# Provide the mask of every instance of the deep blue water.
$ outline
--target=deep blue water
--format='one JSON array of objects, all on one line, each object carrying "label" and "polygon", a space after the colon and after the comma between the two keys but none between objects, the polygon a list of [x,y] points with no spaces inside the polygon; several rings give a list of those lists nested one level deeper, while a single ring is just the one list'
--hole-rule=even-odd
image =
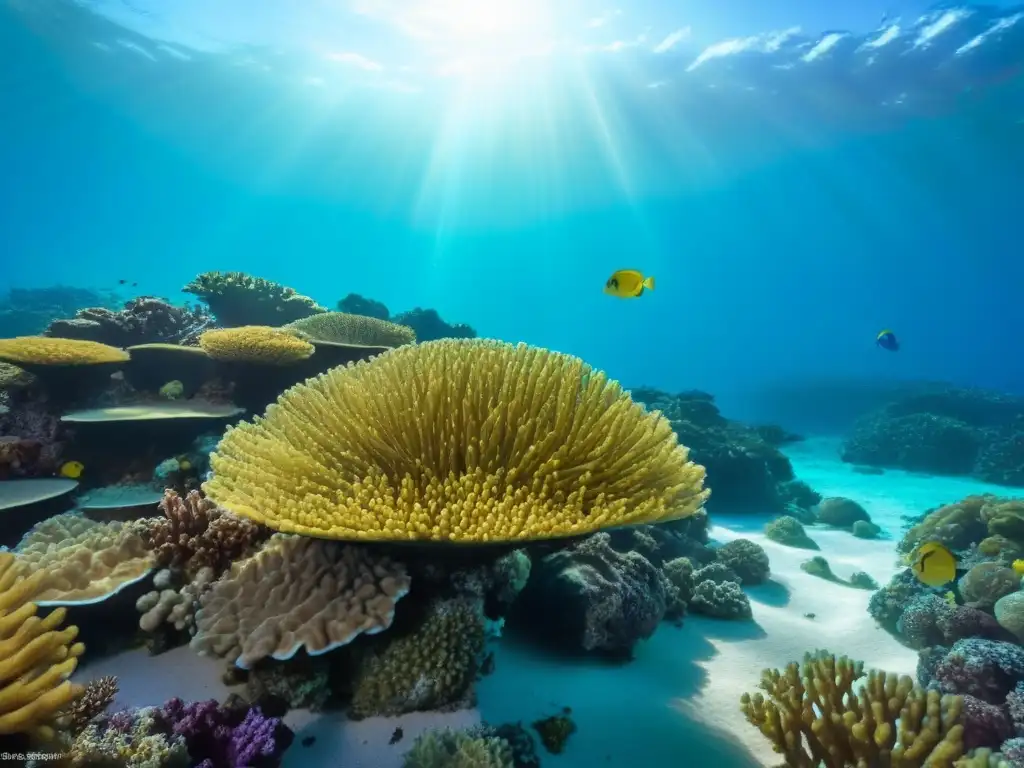
[{"label": "deep blue water", "polygon": [[[771,392],[813,389],[820,381],[937,379],[1024,392],[1020,339],[1024,316],[1020,223],[1024,218],[1024,111],[1020,73],[1024,57],[1024,18],[1014,6],[958,6],[926,12],[915,3],[871,3],[829,14],[820,3],[696,3],[685,18],[673,5],[649,1],[603,20],[583,1],[566,4],[560,28],[553,46],[496,71],[466,75],[455,53],[381,15],[393,2],[364,2],[375,13],[341,14],[338,3],[313,2],[290,14],[276,1],[243,13],[244,3],[182,4],[175,19],[156,3],[9,1],[0,6],[0,289],[66,283],[107,288],[126,278],[145,292],[181,299],[178,289],[201,270],[239,269],[288,284],[328,305],[351,291],[384,301],[394,311],[426,305],[491,337],[527,341],[581,356],[629,385],[708,389],[738,418],[778,405]],[[609,273],[630,266],[657,276],[658,289],[636,301],[614,300],[600,291]],[[882,327],[895,328],[904,346],[890,355],[872,343]]]}]

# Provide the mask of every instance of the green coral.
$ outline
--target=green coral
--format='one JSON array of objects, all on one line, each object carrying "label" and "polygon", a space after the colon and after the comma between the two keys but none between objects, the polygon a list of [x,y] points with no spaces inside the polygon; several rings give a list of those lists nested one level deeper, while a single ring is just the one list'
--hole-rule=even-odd
[{"label": "green coral", "polygon": [[471,729],[464,731],[429,730],[418,737],[404,757],[403,768],[515,768],[512,746],[504,739],[488,735],[480,729]]},{"label": "green coral", "polygon": [[[247,680],[247,698],[254,703],[267,696],[274,696],[288,703],[290,708],[320,711],[331,695],[329,677],[329,662],[322,657],[299,656],[287,661],[257,666],[249,672]],[[236,669],[233,663],[229,669]]]},{"label": "green coral", "polygon": [[901,553],[912,553],[919,545],[927,541],[935,541],[955,550],[965,549],[985,536],[986,526],[981,517],[982,508],[996,497],[989,495],[974,495],[957,502],[931,510],[920,522],[909,529],[897,547]]},{"label": "green coral", "polygon": [[87,726],[75,739],[67,756],[66,764],[70,768],[183,768],[191,763],[184,739],[180,736],[160,734],[156,718],[156,708],[149,708],[138,712],[130,731],[123,732],[95,724]]},{"label": "green coral", "polygon": [[810,575],[834,582],[842,581],[832,572],[829,564],[825,558],[821,556],[815,556],[809,560],[803,562],[800,566],[802,570]]},{"label": "green coral", "polygon": [[481,607],[476,601],[465,599],[440,600],[431,606],[426,619],[415,633],[396,638],[363,662],[355,680],[350,715],[355,718],[383,715],[397,715],[413,711],[456,709],[472,702],[472,687],[478,671],[484,646],[485,630]]},{"label": "green coral", "polygon": [[561,714],[550,716],[533,722],[532,727],[536,730],[545,749],[552,754],[560,754],[564,751],[565,745],[569,738],[577,729],[576,725],[570,716],[570,711],[566,708]]},{"label": "green coral", "polygon": [[286,327],[313,341],[370,346],[394,347],[416,342],[415,332],[409,327],[371,317],[340,312],[326,312],[317,314],[288,323]]},{"label": "green coral", "polygon": [[259,325],[279,326],[327,310],[309,297],[299,294],[293,289],[265,279],[251,276],[242,272],[226,272],[212,271],[201,274],[181,290],[196,295],[204,301],[222,325],[232,327],[236,326]]},{"label": "green coral", "polygon": [[881,531],[879,526],[869,521],[859,520],[852,525],[852,532],[854,536],[864,539],[872,539],[877,538]]},{"label": "green coral", "polygon": [[984,610],[990,609],[1001,598],[1019,589],[1021,578],[1015,571],[998,562],[985,562],[974,566],[961,577],[958,583],[960,592],[964,601]]},{"label": "green coral", "polygon": [[817,515],[819,522],[832,526],[850,529],[858,521],[870,522],[870,517],[865,509],[855,501],[844,497],[830,497],[822,500],[818,506]]},{"label": "green coral", "polygon": [[852,573],[849,581],[849,585],[858,588],[873,591],[879,589],[879,585],[875,579],[865,572],[861,571]]},{"label": "green coral", "polygon": [[770,572],[770,567],[768,555],[762,547],[755,542],[745,539],[736,539],[720,547],[716,552],[717,560],[735,573],[744,585],[753,585],[760,584],[766,581]]},{"label": "green coral", "polygon": [[766,537],[777,543],[792,547],[815,550],[821,549],[807,534],[801,523],[793,517],[787,516],[780,516],[766,525],[765,530]]},{"label": "green coral", "polygon": [[988,532],[992,535],[1003,536],[1015,542],[1024,541],[1024,500],[1014,499],[997,499],[993,498],[981,508],[981,520],[987,524]]}]

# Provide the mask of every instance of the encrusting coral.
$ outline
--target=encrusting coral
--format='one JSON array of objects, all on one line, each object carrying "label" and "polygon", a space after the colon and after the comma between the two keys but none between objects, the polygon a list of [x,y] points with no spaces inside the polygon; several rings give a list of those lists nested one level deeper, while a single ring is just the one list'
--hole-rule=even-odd
[{"label": "encrusting coral", "polygon": [[415,331],[406,326],[375,318],[341,312],[328,312],[313,315],[287,324],[285,328],[292,330],[311,340],[345,344],[394,347],[416,342]]},{"label": "encrusting coral", "polygon": [[68,605],[99,602],[149,574],[153,567],[152,556],[146,550],[142,539],[131,526],[118,522],[99,523],[74,513],[65,513],[44,520],[23,537],[15,550],[19,570],[25,574],[44,571],[49,574],[46,587],[34,597],[41,603]]},{"label": "encrusting coral", "polygon": [[85,691],[82,687],[67,680],[75,669],[85,646],[74,642],[79,629],[73,625],[59,631],[67,612],[62,608],[55,609],[44,618],[36,616],[37,606],[32,600],[38,592],[46,588],[49,574],[38,572],[27,578],[20,578],[13,553],[0,552],[0,735],[28,733],[43,741],[48,741],[54,737],[53,721]]},{"label": "encrusting coral", "polygon": [[269,534],[269,530],[249,520],[224,511],[196,490],[192,490],[183,497],[171,489],[166,489],[158,507],[165,516],[143,519],[133,524],[142,537],[147,548],[154,551],[156,566],[184,570],[191,575],[210,567],[217,576],[234,561],[246,555]]},{"label": "encrusting coral", "polygon": [[203,486],[209,497],[227,509],[281,531],[336,539],[474,542],[540,539],[580,534],[615,525],[673,520],[693,515],[706,500],[703,468],[692,463],[665,419],[633,402],[620,386],[574,357],[533,347],[478,340],[446,340],[400,347],[367,361],[333,369],[288,390],[262,416],[228,430],[210,459],[214,474]]},{"label": "encrusting coral", "polygon": [[963,699],[917,688],[911,679],[871,669],[862,688],[856,692],[853,685],[864,675],[863,664],[820,651],[806,654],[802,664],[790,663],[784,671],[769,669],[762,672],[761,689],[768,693],[742,694],[741,708],[748,721],[768,738],[776,752],[785,756],[785,764],[794,768],[866,768],[870,766],[889,766],[893,768],[951,768],[964,753],[963,728],[960,723]]},{"label": "encrusting coral", "polygon": [[378,715],[398,715],[413,711],[455,709],[472,706],[475,702],[472,686],[479,670],[485,636],[482,610],[473,600],[457,598],[437,602],[429,608],[427,618],[418,631],[395,640],[363,664],[355,682],[350,715],[359,718]]},{"label": "encrusting coral", "polygon": [[358,634],[382,632],[392,624],[396,602],[409,591],[410,581],[402,565],[361,548],[323,540],[277,534],[256,555],[234,564],[201,598],[201,607],[196,614],[197,632],[190,645],[197,651],[235,659],[236,665],[247,670],[264,658],[289,659],[302,647],[311,655],[318,655],[351,642]]},{"label": "encrusting coral", "polygon": [[121,349],[92,341],[34,336],[0,339],[0,360],[20,366],[71,366],[126,362],[129,358],[129,354]]},{"label": "encrusting coral", "polygon": [[293,333],[269,326],[243,326],[241,327],[209,330],[202,333],[199,338],[199,345],[212,359],[225,362],[255,363],[269,365],[289,365],[310,357],[316,349],[312,344]]}]

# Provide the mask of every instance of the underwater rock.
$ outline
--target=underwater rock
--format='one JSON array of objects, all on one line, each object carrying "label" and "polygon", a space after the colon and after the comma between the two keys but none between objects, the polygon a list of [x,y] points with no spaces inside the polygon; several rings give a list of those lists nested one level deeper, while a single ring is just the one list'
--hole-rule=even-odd
[{"label": "underwater rock", "polygon": [[851,531],[855,537],[866,539],[874,539],[878,537],[881,532],[881,528],[877,525],[871,522],[862,520],[857,520],[852,526]]},{"label": "underwater rock", "polygon": [[817,515],[818,521],[827,525],[843,528],[851,528],[857,522],[871,522],[869,514],[862,506],[855,501],[844,497],[830,497],[822,500],[817,507]]},{"label": "underwater rock", "polygon": [[637,552],[620,553],[611,548],[608,533],[597,533],[583,540],[571,548],[547,555],[534,564],[529,581],[520,598],[515,616],[535,632],[553,643],[575,649],[604,651],[616,654],[629,654],[637,641],[651,636],[665,616],[669,597],[668,580],[654,565]]},{"label": "underwater rock", "polygon": [[477,332],[468,325],[460,323],[452,325],[444,321],[435,310],[416,307],[409,311],[401,313],[393,318],[392,322],[412,328],[415,332],[417,341],[422,342],[436,340],[444,338],[471,339],[477,337]]},{"label": "underwater rock", "polygon": [[78,310],[73,318],[54,320],[45,331],[46,336],[93,341],[121,348],[150,343],[169,343],[194,344],[200,333],[213,324],[213,318],[203,308],[174,306],[156,297],[144,296],[129,300],[117,311],[102,307],[91,307]]},{"label": "underwater rock", "polygon": [[375,318],[386,321],[390,320],[390,313],[387,307],[381,302],[364,297],[358,294],[351,293],[337,302],[337,311],[352,314]]}]

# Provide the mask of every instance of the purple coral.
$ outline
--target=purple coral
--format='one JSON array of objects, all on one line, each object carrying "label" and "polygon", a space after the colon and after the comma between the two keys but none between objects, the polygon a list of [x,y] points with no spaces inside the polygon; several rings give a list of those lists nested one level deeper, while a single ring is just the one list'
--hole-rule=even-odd
[{"label": "purple coral", "polygon": [[276,765],[280,756],[290,743],[291,733],[278,718],[266,718],[258,708],[240,709],[220,705],[214,700],[186,703],[174,697],[161,708],[161,715],[174,733],[184,738],[191,758],[202,768],[247,768]]},{"label": "purple coral", "polygon": [[997,746],[1014,734],[1011,721],[1004,707],[989,703],[970,695],[964,695],[961,721],[964,728],[964,744],[967,749]]},{"label": "purple coral", "polygon": [[990,703],[1001,705],[1010,691],[1024,678],[1024,648],[1010,643],[974,638],[957,641],[943,661],[938,664],[934,672],[935,680],[944,693],[969,694]]}]

